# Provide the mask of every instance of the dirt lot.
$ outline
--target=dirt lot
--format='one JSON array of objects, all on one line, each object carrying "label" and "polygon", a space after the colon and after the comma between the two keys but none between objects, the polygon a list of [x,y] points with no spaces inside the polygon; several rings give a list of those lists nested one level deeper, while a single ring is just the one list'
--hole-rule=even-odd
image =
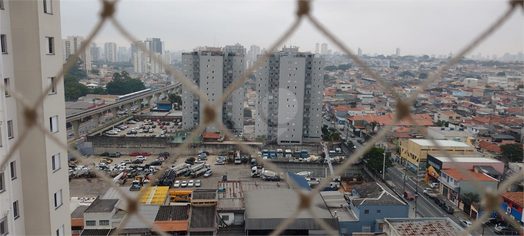
[{"label": "dirt lot", "polygon": [[[211,155],[206,162],[206,164],[210,164],[213,175],[207,178],[202,176],[195,178],[182,176],[175,179],[180,181],[194,179],[199,179],[203,182],[201,187],[192,187],[195,189],[199,188],[202,189],[216,189],[218,185],[218,181],[221,181],[223,175],[227,175],[228,180],[248,180],[252,179],[250,176],[250,168],[249,164],[244,164],[236,165],[233,163],[227,163],[224,165],[215,165],[217,155]],[[70,193],[71,197],[95,197],[98,195],[103,196],[110,186],[98,178],[87,179],[83,178],[78,179],[72,179],[70,182]],[[92,166],[98,164],[103,157],[95,156],[91,156],[84,160]],[[118,164],[123,160],[128,159],[135,160],[136,157],[124,155],[118,158],[110,158],[113,160],[113,164]],[[152,155],[147,157],[147,159],[144,163],[149,163],[157,159],[157,155]],[[183,164],[188,156],[179,158],[173,165]],[[124,186],[130,186],[131,181],[128,181]]]}]

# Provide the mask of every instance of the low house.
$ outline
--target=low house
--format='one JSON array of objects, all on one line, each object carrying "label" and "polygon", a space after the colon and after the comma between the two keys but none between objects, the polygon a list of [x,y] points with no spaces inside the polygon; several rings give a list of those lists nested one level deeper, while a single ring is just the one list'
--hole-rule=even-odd
[{"label": "low house", "polygon": [[458,169],[443,169],[438,180],[440,181],[439,192],[443,195],[449,200],[457,206],[459,206],[459,199],[463,194],[472,192],[481,195],[481,194],[472,182],[472,181],[476,181],[484,189],[490,188],[494,190],[498,189],[498,180],[486,174],[482,173],[477,173],[468,169],[467,173],[474,179],[471,179],[462,174]]}]

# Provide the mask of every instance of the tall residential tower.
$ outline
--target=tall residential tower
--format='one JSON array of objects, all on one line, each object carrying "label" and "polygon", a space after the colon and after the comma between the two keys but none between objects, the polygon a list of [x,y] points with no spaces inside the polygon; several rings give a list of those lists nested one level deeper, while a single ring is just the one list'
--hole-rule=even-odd
[{"label": "tall residential tower", "polygon": [[[7,92],[1,90],[0,103],[0,160],[4,161],[10,151],[14,151],[5,166],[0,166],[0,235],[71,235],[71,226],[69,200],[68,165],[67,150],[56,144],[36,128],[28,128],[24,108]],[[54,81],[58,79],[54,77],[63,64],[63,58],[61,34],[60,5],[58,0],[43,0],[41,1],[2,1],[0,13],[0,36],[2,54],[0,56],[0,73],[5,85],[23,95],[25,99],[36,106],[36,122],[44,125],[51,134],[62,143],[66,143],[65,106],[63,83],[59,83],[46,95],[45,99],[38,99],[43,91]],[[11,150],[22,134],[29,132],[17,149]]]},{"label": "tall residential tower", "polygon": [[[201,47],[190,53],[182,53],[182,72],[189,80],[193,81],[208,98],[211,104],[220,98],[227,87],[240,78],[245,68],[245,55],[233,52],[229,53],[224,52],[218,48]],[[223,122],[226,126],[235,133],[243,132],[244,87],[241,87],[234,91],[224,104],[220,104],[215,108],[217,112],[218,120]],[[192,129],[198,126],[204,119],[204,107],[198,96],[191,92],[186,86],[182,86],[182,91],[183,129]],[[215,125],[210,125],[206,127],[206,132],[219,132]]]},{"label": "tall residential tower", "polygon": [[255,137],[263,137],[267,140],[276,141],[279,145],[292,144],[300,144],[304,142],[319,142],[321,137],[321,118],[322,109],[324,68],[325,64],[324,59],[311,53],[303,53],[298,51],[298,47],[284,48],[282,51],[273,53],[257,71],[256,78],[256,89],[257,95],[255,133]]},{"label": "tall residential tower", "polygon": [[[74,54],[79,50],[82,45],[84,41],[84,38],[80,36],[68,36],[65,40],[64,38],[62,42],[63,48],[63,59],[64,63],[66,62],[70,55]],[[91,69],[91,51],[90,46],[87,46],[84,51],[80,53],[80,59],[81,59],[83,63],[82,65],[82,69],[86,71],[88,74]]]}]

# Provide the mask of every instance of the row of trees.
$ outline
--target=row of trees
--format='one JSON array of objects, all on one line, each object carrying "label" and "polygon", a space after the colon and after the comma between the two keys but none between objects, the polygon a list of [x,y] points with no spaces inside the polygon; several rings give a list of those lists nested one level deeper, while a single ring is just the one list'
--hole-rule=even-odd
[{"label": "row of trees", "polygon": [[327,125],[323,125],[321,128],[321,132],[322,130],[324,140],[337,141],[341,140],[341,135],[339,131],[332,127],[328,127]]},{"label": "row of trees", "polygon": [[[64,78],[65,101],[76,101],[80,97],[90,94],[108,94],[119,95],[131,93],[145,89],[145,87],[141,80],[131,78],[128,72],[124,71],[113,74],[113,80],[106,85],[106,89],[99,87],[92,89],[89,88],[85,85],[79,82],[81,79],[85,79],[88,76],[82,68],[83,62],[82,60],[78,59],[74,65],[65,73]],[[95,74],[99,74],[99,70],[91,70],[91,73]]]},{"label": "row of trees", "polygon": [[345,71],[353,67],[353,64],[347,63],[349,64],[343,64],[336,66],[332,65],[328,66],[325,67],[325,70],[330,71],[334,71],[341,70]]}]

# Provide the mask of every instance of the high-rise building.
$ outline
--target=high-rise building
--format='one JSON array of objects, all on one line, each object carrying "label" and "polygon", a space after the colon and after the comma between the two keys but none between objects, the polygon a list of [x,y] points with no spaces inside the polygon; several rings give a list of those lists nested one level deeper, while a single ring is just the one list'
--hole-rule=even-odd
[{"label": "high-rise building", "polygon": [[[67,38],[62,40],[63,52],[63,59],[64,63],[66,62],[69,57],[70,56],[78,51],[82,45],[84,41],[84,38],[80,36],[68,36]],[[86,71],[86,73],[90,71],[92,69],[91,64],[91,51],[89,46],[87,47],[86,47],[84,51],[80,53],[80,57],[79,57],[82,61],[82,69]]]},{"label": "high-rise building", "polygon": [[[71,235],[67,150],[56,144],[37,128],[28,126],[25,109],[7,91],[1,91],[0,102],[0,161],[7,159],[6,166],[0,166],[0,235]],[[40,99],[41,93],[57,79],[56,74],[63,64],[63,55],[59,1],[42,0],[44,1],[2,1],[0,13],[0,38],[2,54],[0,58],[0,73],[5,85],[23,95],[25,99],[35,106],[37,113],[35,122],[44,125],[60,143],[66,143],[65,107],[63,83],[59,83],[47,94],[45,99]],[[13,146],[24,132],[29,132],[18,147]],[[14,153],[8,158],[10,152]]]},{"label": "high-rise building", "polygon": [[223,48],[223,52],[226,53],[235,53],[239,54],[244,55],[246,54],[246,50],[243,46],[238,43],[234,45],[227,45]]},{"label": "high-rise building", "polygon": [[117,47],[116,43],[112,42],[108,42],[104,44],[104,51],[105,61],[108,62],[117,62]]},{"label": "high-rise building", "polygon": [[397,48],[396,51],[396,57],[400,57],[400,48]]},{"label": "high-rise building", "polygon": [[101,52],[100,47],[97,47],[96,43],[92,42],[90,46],[91,61],[99,61],[101,58]]},{"label": "high-rise building", "polygon": [[321,46],[321,53],[322,55],[326,55],[328,52],[328,47],[327,43],[323,43]]},{"label": "high-rise building", "polygon": [[127,52],[127,48],[124,46],[120,46],[118,47],[117,60],[119,62],[129,62],[129,57]]},{"label": "high-rise building", "polygon": [[286,48],[279,52],[274,52],[256,72],[256,90],[257,94],[255,130],[255,137],[263,137],[267,140],[274,141],[282,145],[291,144],[300,144],[304,142],[319,142],[321,137],[321,116],[322,110],[324,69],[325,65],[324,59],[311,53],[303,53],[298,51],[298,47]]},{"label": "high-rise building", "polygon": [[153,53],[157,53],[162,54],[164,50],[163,45],[164,45],[160,38],[147,38],[144,43],[145,43],[146,48],[152,52]]},{"label": "high-rise building", "polygon": [[133,54],[133,64],[134,72],[137,73],[146,73],[149,71],[148,66],[148,58],[149,58],[147,54],[139,50],[134,53]]},{"label": "high-rise building", "polygon": [[358,57],[362,57],[362,52],[361,48],[358,48]]},{"label": "high-rise building", "polygon": [[315,54],[319,54],[319,43],[316,43]]},{"label": "high-rise building", "polygon": [[260,46],[252,45],[248,53],[248,57],[247,59],[252,62],[255,62],[257,60],[257,56],[261,54]]},{"label": "high-rise building", "polygon": [[[218,48],[211,48],[201,47],[193,52],[187,53],[182,53],[182,71],[187,78],[195,83],[208,98],[208,100],[212,103],[219,99],[222,95],[225,89],[235,81],[240,78],[245,68],[245,56],[237,53],[227,53],[222,51]],[[224,104],[219,104],[217,108],[217,120],[221,121],[231,130],[236,133],[243,131],[244,90],[241,86],[231,94]],[[184,85],[182,91],[183,129],[191,129],[197,127],[199,123],[204,122],[204,107],[197,95],[192,92]],[[210,125],[206,127],[206,132],[219,132],[215,125]]]}]

